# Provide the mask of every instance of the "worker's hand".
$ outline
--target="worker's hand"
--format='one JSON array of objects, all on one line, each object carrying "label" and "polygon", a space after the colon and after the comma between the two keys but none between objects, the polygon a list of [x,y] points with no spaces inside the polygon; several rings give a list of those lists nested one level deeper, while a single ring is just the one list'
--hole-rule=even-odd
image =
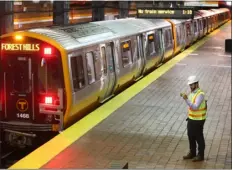
[{"label": "worker's hand", "polygon": [[184,100],[188,99],[187,95],[185,94],[182,95],[182,96]]}]

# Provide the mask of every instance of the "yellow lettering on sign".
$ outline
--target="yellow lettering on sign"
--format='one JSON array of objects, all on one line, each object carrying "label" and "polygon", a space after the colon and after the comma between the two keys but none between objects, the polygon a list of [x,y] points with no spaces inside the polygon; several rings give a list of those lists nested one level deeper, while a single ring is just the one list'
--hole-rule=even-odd
[{"label": "yellow lettering on sign", "polygon": [[139,8],[138,13],[143,14],[144,12],[144,11],[140,9]]},{"label": "yellow lettering on sign", "polygon": [[192,10],[183,10],[183,14],[192,14]]},{"label": "yellow lettering on sign", "polygon": [[24,112],[28,110],[28,102],[24,99],[19,99],[16,103],[16,107],[20,112]]},{"label": "yellow lettering on sign", "polygon": [[2,43],[1,46],[1,50],[6,51],[39,51],[40,49],[40,44],[14,44],[6,43]]},{"label": "yellow lettering on sign", "polygon": [[173,10],[158,10],[158,13],[161,14],[174,14],[176,12]]},{"label": "yellow lettering on sign", "polygon": [[144,14],[175,14],[175,10],[158,10],[150,9],[146,9],[144,10],[140,9],[139,8],[138,13],[142,14],[146,13]]},{"label": "yellow lettering on sign", "polygon": [[20,109],[23,110],[24,110],[27,103],[25,102],[18,102],[19,106],[20,104]]}]

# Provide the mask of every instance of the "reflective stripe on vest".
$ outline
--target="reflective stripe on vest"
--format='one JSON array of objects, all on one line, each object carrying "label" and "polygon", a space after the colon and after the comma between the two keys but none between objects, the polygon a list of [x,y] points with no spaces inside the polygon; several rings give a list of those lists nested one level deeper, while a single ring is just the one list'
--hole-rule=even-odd
[{"label": "reflective stripe on vest", "polygon": [[[190,107],[188,111],[189,115],[188,114],[189,119],[196,120],[205,120],[206,118],[206,113],[207,107],[206,109],[206,104],[205,100],[203,100],[198,109],[199,110],[192,110]],[[203,94],[204,96],[204,92],[202,92],[199,88],[195,94],[190,93],[192,94],[189,95],[189,100],[193,103],[195,103],[195,101],[198,95]]]}]

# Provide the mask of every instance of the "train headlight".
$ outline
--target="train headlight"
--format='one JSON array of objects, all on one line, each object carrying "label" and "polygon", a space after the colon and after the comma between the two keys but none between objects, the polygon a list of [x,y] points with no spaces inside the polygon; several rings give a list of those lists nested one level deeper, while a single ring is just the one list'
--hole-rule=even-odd
[{"label": "train headlight", "polygon": [[22,38],[24,37],[20,35],[16,35],[15,38],[17,41],[24,39]]}]

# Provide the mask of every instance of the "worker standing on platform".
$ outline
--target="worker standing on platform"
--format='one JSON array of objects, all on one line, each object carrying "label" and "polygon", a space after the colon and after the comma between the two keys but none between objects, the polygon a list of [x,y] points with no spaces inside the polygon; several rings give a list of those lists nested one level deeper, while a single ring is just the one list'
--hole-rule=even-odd
[{"label": "worker standing on platform", "polygon": [[[203,129],[206,118],[207,106],[204,93],[199,87],[198,80],[195,76],[190,76],[188,79],[188,85],[190,86],[191,92],[188,97],[185,93],[181,93],[181,95],[189,107],[188,110],[187,127],[189,143],[190,150],[188,154],[182,158],[187,159],[193,159],[194,162],[199,161],[203,161],[204,159],[205,142],[203,133]],[[196,141],[198,145],[198,153],[196,156]]]}]

